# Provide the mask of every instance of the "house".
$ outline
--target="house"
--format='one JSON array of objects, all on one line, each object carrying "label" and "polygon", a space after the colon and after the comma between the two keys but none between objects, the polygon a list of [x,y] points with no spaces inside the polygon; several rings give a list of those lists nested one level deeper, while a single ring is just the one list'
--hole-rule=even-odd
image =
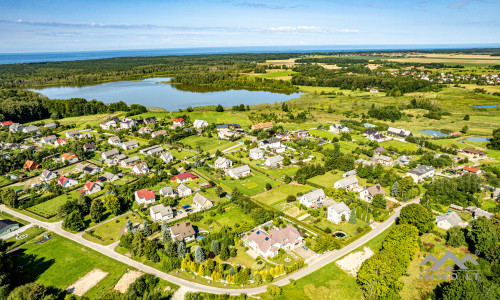
[{"label": "house", "polygon": [[80,163],[74,168],[79,172],[85,172],[89,174],[93,175],[99,172],[100,171],[99,168],[93,168],[89,166],[83,165],[85,164]]},{"label": "house", "polygon": [[117,136],[112,136],[108,138],[108,143],[112,145],[117,146],[121,145],[121,141],[119,137]]},{"label": "house", "polygon": [[198,129],[207,127],[210,124],[207,121],[203,120],[195,120],[193,123],[193,127]]},{"label": "house", "polygon": [[146,162],[141,162],[133,166],[132,171],[134,173],[138,175],[142,175],[146,174],[150,172],[150,170]]},{"label": "house", "polygon": [[41,165],[39,163],[29,160],[27,160],[23,166],[23,170],[26,172],[27,172],[42,168],[41,167]]},{"label": "house", "polygon": [[373,135],[378,134],[378,131],[377,131],[373,129],[369,128],[367,129],[363,132],[363,136],[367,137]]},{"label": "house", "polygon": [[160,156],[161,159],[167,164],[172,163],[175,159],[175,158],[171,152],[165,152],[167,153],[162,153]]},{"label": "house", "polygon": [[204,210],[212,208],[213,206],[214,205],[212,200],[207,197],[204,196],[199,193],[196,193],[193,198],[193,206],[200,210]]},{"label": "house", "polygon": [[260,123],[252,125],[251,130],[256,130],[260,129],[263,130],[272,129],[273,127],[273,123],[271,122],[266,122],[264,123]]},{"label": "house", "polygon": [[152,131],[150,127],[141,127],[138,131],[139,134],[150,134]]},{"label": "house", "polygon": [[258,160],[263,158],[264,156],[264,151],[262,149],[258,148],[253,148],[249,150],[249,158],[251,159]]},{"label": "house", "polygon": [[467,224],[463,222],[459,215],[454,211],[452,211],[437,217],[435,218],[436,226],[445,230],[449,230],[451,228],[456,226],[465,227]]},{"label": "house", "polygon": [[64,188],[68,188],[74,186],[78,184],[78,180],[64,176],[61,176],[58,180],[57,184],[62,186]]},{"label": "house", "polygon": [[122,148],[125,150],[131,150],[140,146],[138,145],[137,141],[133,140],[131,141],[130,141],[122,143]]},{"label": "house", "polygon": [[97,150],[96,146],[94,142],[88,142],[90,143],[85,143],[83,146],[84,152],[87,153],[95,152]]},{"label": "house", "polygon": [[173,211],[170,206],[165,206],[162,204],[156,204],[158,205],[151,206],[150,209],[150,215],[153,222],[157,222],[166,220],[173,219],[174,215]]},{"label": "house", "polygon": [[474,174],[479,175],[483,172],[478,168],[474,167],[465,165],[462,169],[465,173],[466,172],[470,174]]},{"label": "house", "polygon": [[348,132],[351,130],[346,126],[344,126],[340,124],[334,124],[329,127],[329,131],[335,133],[339,133]]},{"label": "house", "polygon": [[340,202],[328,207],[327,214],[327,220],[328,220],[336,224],[338,224],[342,222],[342,218],[344,221],[348,221],[350,217],[351,211],[347,205],[343,202]]},{"label": "house", "polygon": [[360,192],[360,198],[363,200],[371,203],[375,195],[380,194],[381,194],[385,197],[386,192],[385,191],[380,184],[376,184],[376,185],[369,187],[366,188]]},{"label": "house", "polygon": [[492,195],[492,199],[496,201],[500,201],[500,188],[497,188],[493,191]]},{"label": "house", "polygon": [[151,134],[152,137],[154,138],[161,135],[166,136],[168,135],[166,131],[167,130],[158,130],[160,131],[156,131]]},{"label": "house", "polygon": [[291,225],[289,225],[283,229],[274,229],[270,230],[269,234],[259,229],[255,230],[248,236],[246,240],[248,241],[250,247],[260,255],[264,257],[273,257],[277,255],[280,249],[285,248],[291,249],[296,247],[303,243],[303,240],[301,232]]},{"label": "house", "polygon": [[9,127],[13,124],[15,124],[11,121],[3,121],[1,122],[0,123],[0,127]]},{"label": "house", "polygon": [[299,197],[299,202],[307,207],[314,207],[318,204],[316,203],[323,201],[326,197],[325,193],[324,193],[323,189],[315,189],[310,192]]},{"label": "house", "polygon": [[71,164],[79,161],[79,157],[74,154],[75,153],[69,153],[69,152],[61,155],[61,158]]},{"label": "house", "polygon": [[477,156],[482,157],[486,157],[487,155],[487,153],[482,151],[470,148],[464,148],[462,151],[469,155],[477,157]]},{"label": "house", "polygon": [[78,138],[81,139],[93,139],[93,137],[90,133],[86,132],[83,132],[83,134],[82,132]]},{"label": "house", "polygon": [[435,173],[435,169],[431,166],[423,165],[420,166],[406,173],[409,176],[413,179],[415,183],[418,183],[429,177],[433,177]]},{"label": "house", "polygon": [[31,125],[29,125],[25,127],[22,130],[22,132],[29,134],[35,133],[39,133],[39,130],[37,126]]},{"label": "house", "polygon": [[411,161],[409,157],[402,155],[404,156],[401,156],[396,159],[396,163],[401,166],[403,166],[408,165]]},{"label": "house", "polygon": [[63,138],[61,138],[57,139],[54,143],[55,148],[56,147],[63,146],[67,144],[67,140]]},{"label": "house", "polygon": [[197,179],[199,177],[195,175],[188,172],[185,172],[180,174],[172,176],[170,179],[171,182],[175,182],[180,183],[186,182]]},{"label": "house", "polygon": [[149,156],[150,155],[157,155],[161,154],[164,150],[161,146],[157,145],[153,145],[155,146],[148,147],[140,150],[139,151],[140,154],[144,154]]},{"label": "house", "polygon": [[187,242],[195,239],[196,235],[196,233],[193,227],[190,222],[186,221],[169,227],[172,239],[174,239],[178,241],[183,241],[183,240]]},{"label": "house", "polygon": [[117,121],[113,120],[108,120],[108,121],[100,123],[100,127],[104,130],[111,130],[117,127]]},{"label": "house", "polygon": [[177,118],[173,120],[173,127],[184,127],[185,123],[185,120],[181,117],[179,118]]},{"label": "house", "polygon": [[55,129],[57,128],[57,124],[53,122],[47,124],[45,124],[44,127],[47,128]]},{"label": "house", "polygon": [[375,154],[379,154],[379,155],[384,153],[386,150],[385,151],[384,147],[380,146],[381,147],[376,148],[374,151]]},{"label": "house", "polygon": [[475,219],[479,218],[480,217],[484,217],[488,219],[490,219],[493,214],[487,211],[481,209],[474,206],[470,206],[464,209],[466,211],[472,214]]},{"label": "house", "polygon": [[192,194],[192,189],[191,189],[187,186],[183,184],[180,184],[177,188],[177,195],[178,193],[179,197],[183,197],[188,196]]},{"label": "house", "polygon": [[57,178],[57,174],[56,173],[46,169],[44,169],[41,174],[40,177],[40,181],[45,182],[50,182],[54,179]]},{"label": "house", "polygon": [[216,125],[216,127],[217,131],[224,130],[237,130],[241,129],[241,126],[239,124],[233,123],[231,124],[226,124]]},{"label": "house", "polygon": [[24,126],[21,124],[18,123],[14,123],[9,126],[9,131],[12,133],[16,133],[23,130]]},{"label": "house", "polygon": [[148,125],[151,124],[156,124],[157,122],[157,121],[156,117],[148,117],[143,120],[144,124]]},{"label": "house", "polygon": [[453,204],[450,204],[450,209],[462,212],[464,211],[464,208],[461,206]]},{"label": "house", "polygon": [[74,130],[66,132],[65,136],[67,137],[65,138],[78,138],[80,134],[80,131],[78,130]]},{"label": "house", "polygon": [[344,173],[343,172],[343,176],[342,174],[343,178],[345,178],[351,176],[356,176],[357,174],[357,170],[355,169],[348,171]]},{"label": "house", "polygon": [[49,135],[51,136],[43,137],[41,138],[40,143],[43,144],[50,144],[54,143],[57,139],[58,138],[54,135]]},{"label": "house", "polygon": [[136,127],[137,124],[135,120],[128,118],[122,118],[124,119],[120,120],[120,128],[123,129],[130,129]]},{"label": "house", "polygon": [[264,140],[259,143],[259,148],[267,149],[268,148],[272,149],[281,148],[281,140],[277,138],[273,138],[273,139]]},{"label": "house", "polygon": [[380,164],[384,166],[390,166],[394,165],[394,161],[391,157],[383,155],[374,155],[371,160],[373,162],[376,164]]},{"label": "house", "polygon": [[164,197],[175,197],[175,193],[173,189],[174,188],[168,187],[164,187],[159,190],[159,194]]},{"label": "house", "polygon": [[343,178],[334,183],[334,188],[337,189],[342,188],[346,190],[347,191],[352,191],[358,188],[358,180],[356,176],[350,176]]},{"label": "house", "polygon": [[242,165],[242,166],[230,169],[228,172],[228,176],[237,179],[244,177],[245,177],[251,174],[251,170],[249,166],[247,165]]},{"label": "house", "polygon": [[368,136],[368,137],[371,141],[375,141],[381,143],[379,142],[384,142],[386,139],[387,138],[383,135],[379,133],[372,135]]},{"label": "house", "polygon": [[7,219],[3,219],[5,220],[0,220],[0,237],[6,234],[14,231],[20,228],[20,224],[14,221]]},{"label": "house", "polygon": [[82,189],[83,190],[78,191],[78,193],[86,195],[91,195],[100,192],[102,189],[101,185],[97,183],[95,183],[91,181],[87,181],[84,185]]},{"label": "house", "polygon": [[413,135],[410,131],[406,130],[400,128],[388,127],[387,132],[387,134],[393,136],[398,137],[404,139],[409,136],[413,136]]},{"label": "house", "polygon": [[120,179],[118,175],[107,172],[106,172],[100,176],[97,180],[103,182],[113,182]]},{"label": "house", "polygon": [[119,150],[117,149],[113,149],[106,151],[101,154],[101,158],[104,159],[109,159],[115,157],[120,154]]},{"label": "house", "polygon": [[219,130],[217,134],[219,139],[229,140],[230,139],[237,134],[235,132],[228,129]]},{"label": "house", "polygon": [[372,93],[378,93],[379,92],[378,89],[374,88],[370,88],[369,92]]},{"label": "house", "polygon": [[265,165],[270,168],[275,168],[282,164],[283,160],[283,157],[280,155],[276,155],[278,156],[268,157],[264,163],[264,165]]},{"label": "house", "polygon": [[222,157],[218,157],[215,161],[214,163],[214,167],[217,169],[227,169],[232,167],[232,161],[226,158]]},{"label": "house", "polygon": [[310,137],[308,129],[301,129],[297,130],[292,133],[295,138],[300,139],[306,138]]},{"label": "house", "polygon": [[135,199],[136,202],[140,205],[147,205],[155,202],[156,198],[156,197],[153,191],[152,190],[142,189],[140,190],[139,190],[134,193]]}]

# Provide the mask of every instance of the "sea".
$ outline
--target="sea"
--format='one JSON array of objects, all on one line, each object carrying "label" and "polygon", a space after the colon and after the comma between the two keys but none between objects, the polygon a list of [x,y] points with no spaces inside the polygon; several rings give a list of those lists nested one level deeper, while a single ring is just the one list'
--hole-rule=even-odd
[{"label": "sea", "polygon": [[127,57],[185,55],[220,54],[245,53],[299,53],[322,52],[374,51],[423,50],[450,49],[494,48],[500,47],[500,43],[486,43],[484,44],[423,44],[379,45],[313,45],[279,46],[226,47],[183,48],[153,49],[119,50],[84,51],[58,52],[20,53],[0,53],[0,64],[13,64],[83,60],[122,57]]}]

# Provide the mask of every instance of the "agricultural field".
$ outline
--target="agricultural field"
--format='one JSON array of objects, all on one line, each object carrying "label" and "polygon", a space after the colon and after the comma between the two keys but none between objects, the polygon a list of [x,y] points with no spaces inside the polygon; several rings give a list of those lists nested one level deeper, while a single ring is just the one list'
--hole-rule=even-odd
[{"label": "agricultural field", "polygon": [[63,194],[51,199],[28,208],[28,210],[44,217],[50,217],[56,215],[60,206],[69,201],[78,199],[78,194],[75,192],[71,192],[68,194]]}]

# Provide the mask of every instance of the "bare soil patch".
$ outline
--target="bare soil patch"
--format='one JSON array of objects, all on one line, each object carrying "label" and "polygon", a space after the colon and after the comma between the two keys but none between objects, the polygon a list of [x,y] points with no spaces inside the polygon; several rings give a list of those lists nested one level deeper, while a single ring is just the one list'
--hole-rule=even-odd
[{"label": "bare soil patch", "polygon": [[120,279],[115,286],[114,289],[120,291],[121,293],[125,293],[130,285],[131,284],[138,278],[143,275],[143,273],[139,271],[130,270],[120,278]]},{"label": "bare soil patch", "polygon": [[354,252],[348,255],[342,259],[337,261],[336,263],[339,267],[350,275],[356,278],[357,273],[361,266],[364,261],[374,255],[374,253],[369,247],[364,247],[363,251]]},{"label": "bare soil patch", "polygon": [[82,296],[93,287],[99,283],[103,279],[108,275],[108,272],[105,272],[99,269],[94,269],[79,279],[74,283],[67,288],[67,292],[75,295]]}]

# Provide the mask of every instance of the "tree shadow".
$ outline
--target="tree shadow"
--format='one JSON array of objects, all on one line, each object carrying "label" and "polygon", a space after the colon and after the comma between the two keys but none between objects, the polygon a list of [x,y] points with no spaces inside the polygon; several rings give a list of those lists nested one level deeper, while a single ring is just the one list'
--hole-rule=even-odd
[{"label": "tree shadow", "polygon": [[19,272],[15,272],[15,276],[14,280],[16,283],[16,285],[20,285],[36,281],[45,271],[55,263],[54,259],[47,260],[42,257],[39,257],[33,254],[26,254],[24,249],[19,249],[11,253],[14,263],[15,268],[19,270]]}]

